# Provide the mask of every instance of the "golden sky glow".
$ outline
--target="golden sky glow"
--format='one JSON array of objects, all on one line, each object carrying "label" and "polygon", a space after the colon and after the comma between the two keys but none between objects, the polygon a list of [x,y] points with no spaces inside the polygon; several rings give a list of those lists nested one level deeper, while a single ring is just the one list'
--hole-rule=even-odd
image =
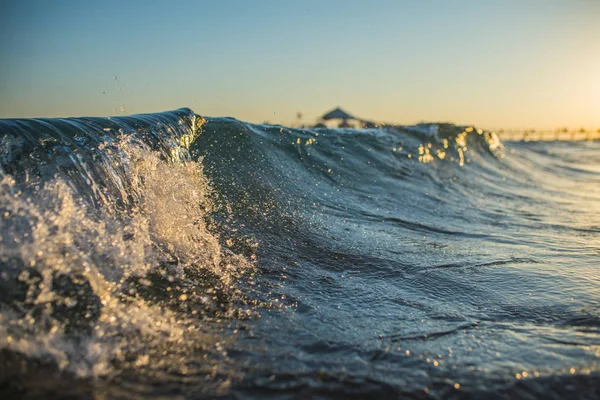
[{"label": "golden sky glow", "polygon": [[27,1],[3,2],[1,11],[9,22],[2,25],[0,89],[0,117],[106,115],[161,111],[186,106],[205,116],[229,116],[254,122],[295,123],[297,111],[303,112],[307,123],[336,105],[364,118],[393,122],[446,121],[492,128],[600,128],[600,1],[562,1],[555,0],[505,1],[381,1],[373,3],[361,1],[252,2],[236,1],[208,2],[102,2],[94,3],[70,1]]}]

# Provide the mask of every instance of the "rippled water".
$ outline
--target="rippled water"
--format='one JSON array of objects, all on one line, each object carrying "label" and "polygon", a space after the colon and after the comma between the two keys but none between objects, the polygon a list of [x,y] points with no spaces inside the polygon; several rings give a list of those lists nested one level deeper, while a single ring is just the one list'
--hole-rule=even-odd
[{"label": "rippled water", "polygon": [[471,127],[437,124],[357,130],[295,130],[277,126],[254,125],[225,118],[203,119],[186,109],[166,113],[107,119],[94,118],[0,121],[1,215],[0,270],[0,393],[15,397],[104,396],[110,398],[181,397],[292,398],[317,396],[339,398],[377,396],[383,398],[491,397],[592,398],[600,396],[600,276],[598,272],[600,223],[600,142],[501,142],[495,134]]}]

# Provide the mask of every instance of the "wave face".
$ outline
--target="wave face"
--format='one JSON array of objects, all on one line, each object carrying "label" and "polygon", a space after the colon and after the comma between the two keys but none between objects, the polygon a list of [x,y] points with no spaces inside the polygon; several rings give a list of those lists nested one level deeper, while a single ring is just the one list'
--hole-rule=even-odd
[{"label": "wave face", "polygon": [[88,398],[91,392],[113,397],[181,396],[306,397],[522,397],[593,397],[599,393],[600,283],[597,267],[600,226],[600,144],[596,142],[502,143],[494,133],[442,123],[359,130],[329,129],[300,130],[245,123],[226,118],[201,118],[186,108],[178,111],[132,117],[16,120],[0,120],[1,192],[0,380],[5,394],[34,396],[42,392]]}]

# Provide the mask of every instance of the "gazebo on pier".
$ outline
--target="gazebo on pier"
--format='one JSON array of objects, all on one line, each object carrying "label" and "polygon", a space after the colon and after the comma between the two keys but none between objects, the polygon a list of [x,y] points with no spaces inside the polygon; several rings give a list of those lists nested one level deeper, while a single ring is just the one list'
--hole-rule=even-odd
[{"label": "gazebo on pier", "polygon": [[349,121],[358,121],[358,119],[345,111],[338,107],[328,112],[321,117],[320,116],[320,121],[340,120],[339,121],[338,127],[350,127]]}]

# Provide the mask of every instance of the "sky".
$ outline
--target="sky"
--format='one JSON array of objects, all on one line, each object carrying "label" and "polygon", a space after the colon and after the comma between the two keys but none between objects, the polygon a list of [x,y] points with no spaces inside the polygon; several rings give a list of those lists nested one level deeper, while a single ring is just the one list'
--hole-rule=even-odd
[{"label": "sky", "polygon": [[578,127],[600,128],[600,0],[270,0],[168,1],[56,0],[0,1],[0,118],[74,116],[100,116],[155,112],[187,107],[204,116],[230,116],[249,122],[295,123],[297,112],[302,112],[306,123],[337,106],[365,119],[405,124],[440,121],[474,125],[489,129]]}]

